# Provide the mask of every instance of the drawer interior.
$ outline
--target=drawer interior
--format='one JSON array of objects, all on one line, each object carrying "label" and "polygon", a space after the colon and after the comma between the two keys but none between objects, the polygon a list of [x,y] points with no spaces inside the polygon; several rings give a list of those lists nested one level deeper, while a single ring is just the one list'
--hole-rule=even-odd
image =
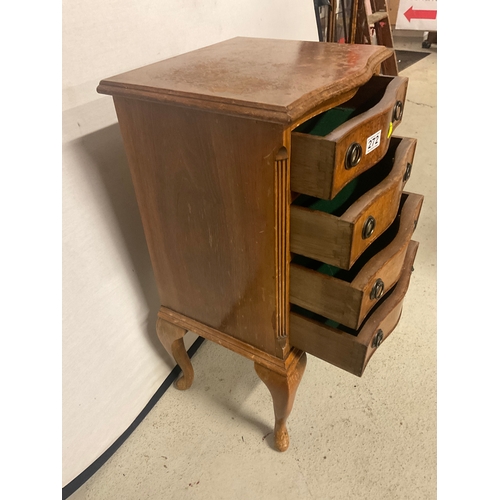
[{"label": "drawer interior", "polygon": [[353,97],[341,105],[320,114],[308,120],[293,130],[297,132],[324,137],[339,126],[358,115],[367,111],[380,102],[392,78],[387,76],[377,75],[371,78],[365,85],[361,86]]},{"label": "drawer interior", "polygon": [[388,229],[377,238],[363,253],[349,270],[342,269],[338,267],[328,264],[303,256],[295,254],[290,262],[326,275],[335,277],[347,282],[352,282],[357,275],[367,262],[378,253],[388,246],[394,239],[398,233],[400,222],[400,217],[401,209],[408,197],[408,193],[402,193],[398,215]]},{"label": "drawer interior", "polygon": [[373,167],[351,181],[331,200],[327,200],[307,195],[302,194],[295,198],[292,204],[310,209],[324,212],[339,217],[358,199],[385,179],[389,175],[393,168],[396,151],[403,138],[398,137],[391,139],[389,148],[383,159]]}]

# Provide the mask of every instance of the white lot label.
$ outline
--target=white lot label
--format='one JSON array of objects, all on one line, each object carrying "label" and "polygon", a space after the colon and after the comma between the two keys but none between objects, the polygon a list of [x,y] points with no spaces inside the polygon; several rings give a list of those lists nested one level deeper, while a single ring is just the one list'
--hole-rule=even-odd
[{"label": "white lot label", "polygon": [[381,131],[380,129],[379,131],[367,138],[366,154],[370,153],[371,151],[375,149],[380,145]]}]

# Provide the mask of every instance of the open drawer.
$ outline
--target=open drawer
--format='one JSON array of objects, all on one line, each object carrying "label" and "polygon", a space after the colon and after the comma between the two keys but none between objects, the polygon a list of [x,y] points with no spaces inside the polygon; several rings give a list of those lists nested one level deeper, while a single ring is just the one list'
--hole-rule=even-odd
[{"label": "open drawer", "polygon": [[340,106],[329,110],[314,117],[298,126],[291,134],[291,166],[290,175],[292,191],[325,199],[331,199],[351,180],[377,163],[386,153],[393,130],[398,126],[402,118],[408,80],[407,78],[376,75],[363,85],[351,99]]},{"label": "open drawer", "polygon": [[352,268],[348,271],[311,259],[295,255],[290,265],[290,302],[296,305],[354,329],[358,328],[368,313],[394,285],[400,277],[406,252],[420,213],[424,196],[403,192],[398,215],[394,222],[363,254]]},{"label": "open drawer", "polygon": [[290,317],[290,341],[291,345],[322,359],[357,376],[361,376],[370,358],[381,344],[392,332],[398,324],[402,310],[404,297],[408,289],[414,260],[418,247],[418,242],[411,241],[407,250],[400,279],[396,285],[376,306],[358,330],[353,330],[332,322],[326,318],[311,313],[292,306]]},{"label": "open drawer", "polygon": [[388,228],[396,216],[402,191],[410,175],[417,141],[414,139],[393,137],[386,155],[378,164],[354,179],[332,200],[324,200],[305,195],[298,196],[291,206],[290,240],[291,252],[315,259],[345,269],[350,269],[356,260],[368,247],[376,239]]}]

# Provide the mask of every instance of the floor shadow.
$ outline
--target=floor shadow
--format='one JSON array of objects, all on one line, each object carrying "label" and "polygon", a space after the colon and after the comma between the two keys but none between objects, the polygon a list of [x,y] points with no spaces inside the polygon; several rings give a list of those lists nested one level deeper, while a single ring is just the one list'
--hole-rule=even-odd
[{"label": "floor shadow", "polygon": [[74,146],[79,148],[89,159],[86,166],[93,177],[97,174],[107,194],[119,228],[132,262],[134,270],[143,293],[150,312],[147,319],[146,333],[148,339],[157,351],[163,358],[170,359],[156,336],[156,318],[160,302],[137,203],[122,139],[118,124],[114,124],[75,140]]},{"label": "floor shadow", "polygon": [[267,393],[267,399],[264,404],[268,406],[268,418],[264,419],[245,402],[258,387],[263,387],[263,383],[258,377],[250,360],[242,360],[241,356],[221,346],[211,344],[206,346],[202,366],[198,367],[195,358],[192,363],[195,373],[195,380],[190,390],[196,399],[202,401],[207,408],[213,407],[224,408],[228,414],[240,421],[244,421],[249,423],[262,434],[262,438],[270,447],[274,449],[274,436],[273,432],[274,420],[273,402],[270,393]]},{"label": "floor shadow", "polygon": [[424,58],[430,54],[430,52],[421,52],[396,49],[396,55],[398,67],[398,71],[402,71],[412,65]]}]

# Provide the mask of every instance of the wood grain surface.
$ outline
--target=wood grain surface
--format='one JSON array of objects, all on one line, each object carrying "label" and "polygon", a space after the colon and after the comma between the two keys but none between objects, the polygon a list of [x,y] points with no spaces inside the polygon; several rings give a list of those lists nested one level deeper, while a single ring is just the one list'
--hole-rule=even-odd
[{"label": "wood grain surface", "polygon": [[115,97],[115,104],[157,284],[162,305],[251,344],[259,349],[283,357],[283,346],[278,345],[276,331],[278,322],[277,297],[280,293],[276,276],[276,225],[275,158],[283,145],[283,131],[280,125],[144,101]]},{"label": "wood grain surface", "polygon": [[290,124],[328,99],[332,104],[346,100],[348,92],[369,80],[382,61],[391,55],[392,51],[385,47],[267,39],[238,37],[118,75],[101,81],[98,87],[98,92],[111,95],[131,97],[159,102],[168,102],[193,108],[211,109]]}]

